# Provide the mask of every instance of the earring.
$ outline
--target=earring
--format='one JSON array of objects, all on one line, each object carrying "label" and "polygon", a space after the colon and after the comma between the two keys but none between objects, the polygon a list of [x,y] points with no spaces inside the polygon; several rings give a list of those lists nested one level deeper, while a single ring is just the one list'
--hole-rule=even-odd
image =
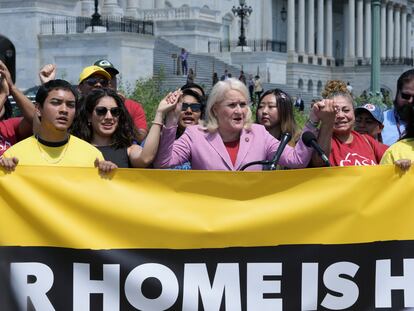
[{"label": "earring", "polygon": [[91,127],[91,122],[89,122],[87,123],[88,127]]}]

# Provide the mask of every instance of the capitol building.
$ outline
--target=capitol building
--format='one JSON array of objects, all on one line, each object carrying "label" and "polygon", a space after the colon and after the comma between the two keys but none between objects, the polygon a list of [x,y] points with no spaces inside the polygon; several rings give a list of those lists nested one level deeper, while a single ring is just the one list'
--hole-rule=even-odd
[{"label": "capitol building", "polygon": [[[132,86],[137,79],[158,75],[161,71],[172,88],[186,81],[181,73],[177,57],[182,47],[189,51],[189,66],[196,71],[196,81],[209,89],[214,71],[220,76],[226,68],[235,77],[242,70],[248,74],[259,75],[267,87],[282,87],[293,95],[302,94],[309,97],[318,97],[326,81],[334,78],[350,82],[356,95],[370,88],[372,21],[372,0],[198,0],[98,0],[0,0],[0,57],[12,72],[18,86],[23,89],[39,84],[37,73],[43,64],[54,63],[58,65],[58,76],[76,84],[80,71],[100,58],[107,58],[119,69],[121,82]],[[380,12],[381,64],[381,87],[394,94],[398,75],[413,66],[413,16],[414,0],[382,0]],[[244,19],[246,46],[238,46],[241,24],[241,19],[232,12],[240,6],[240,2],[246,2],[247,7],[251,6],[251,14]],[[91,22],[97,5],[100,18]]]}]

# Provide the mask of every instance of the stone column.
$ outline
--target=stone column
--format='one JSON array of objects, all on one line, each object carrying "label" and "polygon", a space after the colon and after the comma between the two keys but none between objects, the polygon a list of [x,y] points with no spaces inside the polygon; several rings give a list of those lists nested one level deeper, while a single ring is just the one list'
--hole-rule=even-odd
[{"label": "stone column", "polygon": [[386,3],[383,1],[381,4],[381,58],[386,58],[387,56],[387,48],[386,50],[387,44],[387,36],[386,19],[387,15],[386,14]]},{"label": "stone column", "polygon": [[380,40],[381,36],[380,32],[381,26],[381,0],[369,0],[372,4],[372,44],[371,49],[372,53],[371,62],[371,92],[374,94],[379,94],[380,90],[380,82],[381,60],[380,56],[381,44]]},{"label": "stone column", "polygon": [[393,19],[393,6],[391,3],[387,8],[387,58],[392,58],[394,57],[393,50],[394,38],[393,40],[394,30],[393,24],[394,26]]},{"label": "stone column", "polygon": [[288,53],[294,53],[295,51],[295,0],[289,0],[288,3],[288,7],[287,12],[288,16],[287,23],[288,21],[287,30],[287,49]]},{"label": "stone column", "polygon": [[398,5],[396,5],[394,11],[394,56],[395,58],[399,58],[400,57],[401,45],[400,47],[401,41],[400,43],[401,34],[400,25],[401,27],[400,10],[400,6]]},{"label": "stone column", "polygon": [[315,54],[314,34],[314,0],[309,0],[307,1],[308,5],[308,27],[307,44],[307,48],[308,54],[313,55]]},{"label": "stone column", "polygon": [[371,0],[369,0],[365,2],[365,20],[364,18],[365,24],[365,38],[364,43],[365,41],[364,53],[364,57],[368,59],[369,58],[371,58],[371,26],[372,28],[371,22],[372,24],[371,17]]},{"label": "stone column", "polygon": [[357,0],[357,28],[356,32],[357,38],[357,53],[356,53],[358,58],[362,58],[363,56],[363,44],[364,40],[363,31],[363,0]]},{"label": "stone column", "polygon": [[401,15],[401,56],[402,58],[406,58],[407,56],[407,10],[405,6],[402,8]]},{"label": "stone column", "polygon": [[343,36],[343,58],[346,59],[348,55],[349,43],[349,18],[349,6],[347,1],[346,0],[343,4],[343,27],[344,31]]},{"label": "stone column", "polygon": [[305,53],[305,4],[305,0],[299,0],[298,7],[298,53],[303,54]]},{"label": "stone column", "polygon": [[[261,0],[263,13],[262,15],[261,22],[262,34],[262,38],[265,39],[272,40],[273,36],[272,17],[272,0],[263,0],[262,2]],[[251,30],[249,26],[249,28],[245,30]],[[247,33],[248,37],[252,37],[248,34]],[[247,1],[247,4],[249,4],[249,1]]]},{"label": "stone column", "polygon": [[164,0],[153,0],[154,2],[154,8],[158,9],[159,8],[164,8]]},{"label": "stone column", "polygon": [[105,16],[123,16],[123,12],[122,8],[118,5],[118,1],[116,0],[104,0],[102,10],[102,15]]},{"label": "stone column", "polygon": [[348,0],[348,37],[349,35],[348,42],[349,40],[348,47],[348,51],[347,55],[350,59],[355,57],[355,0]]},{"label": "stone column", "polygon": [[94,0],[81,0],[81,16],[90,17],[94,12]]},{"label": "stone column", "polygon": [[412,38],[411,34],[412,28],[412,16],[411,14],[407,16],[407,50],[406,54],[408,58],[410,58],[412,57],[411,50],[411,42]]},{"label": "stone column", "polygon": [[318,4],[317,23],[317,55],[322,56],[324,55],[324,0],[318,0]]},{"label": "stone column", "polygon": [[136,18],[138,14],[137,10],[139,7],[139,0],[127,0],[127,4],[126,11],[125,15],[131,17]]},{"label": "stone column", "polygon": [[332,0],[326,0],[326,56],[330,58],[333,57],[333,32],[332,11]]}]

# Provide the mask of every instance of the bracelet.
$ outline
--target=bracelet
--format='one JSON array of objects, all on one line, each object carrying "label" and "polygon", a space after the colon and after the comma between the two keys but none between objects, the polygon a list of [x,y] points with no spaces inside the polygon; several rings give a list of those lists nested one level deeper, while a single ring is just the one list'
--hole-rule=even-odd
[{"label": "bracelet", "polygon": [[153,121],[152,120],[152,124],[159,125],[160,125],[161,127],[165,125],[161,122]]},{"label": "bracelet", "polygon": [[319,121],[315,122],[310,119],[308,119],[306,123],[310,125],[312,127],[317,128],[319,125]]}]

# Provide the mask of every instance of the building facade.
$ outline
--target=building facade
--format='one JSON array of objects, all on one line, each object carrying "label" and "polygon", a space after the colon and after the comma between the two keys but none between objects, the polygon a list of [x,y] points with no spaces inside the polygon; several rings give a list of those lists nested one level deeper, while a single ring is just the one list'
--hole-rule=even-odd
[{"label": "building facade", "polygon": [[[95,12],[94,0],[40,0],[34,1],[12,0],[0,0],[0,57],[8,64],[21,88],[27,88],[37,84],[37,72],[44,63],[57,63],[59,70],[59,76],[75,83],[82,68],[103,57],[108,58],[121,70],[123,81],[132,84],[136,79],[154,75],[154,41],[161,37],[180,47],[188,49],[191,54],[213,57],[250,73],[260,75],[264,81],[278,86],[285,85],[295,91],[317,96],[328,79],[341,79],[351,82],[357,94],[370,87],[371,42],[372,30],[371,0],[247,0],[246,5],[252,7],[252,14],[245,19],[247,46],[242,51],[236,46],[240,33],[240,18],[233,14],[232,7],[240,5],[238,0],[205,0],[201,1],[181,0],[99,0],[99,11],[105,22],[99,27],[91,28],[87,19]],[[394,92],[397,77],[405,70],[412,67],[413,51],[413,15],[414,0],[381,0],[381,86]],[[201,60],[197,66],[204,66]]]}]

